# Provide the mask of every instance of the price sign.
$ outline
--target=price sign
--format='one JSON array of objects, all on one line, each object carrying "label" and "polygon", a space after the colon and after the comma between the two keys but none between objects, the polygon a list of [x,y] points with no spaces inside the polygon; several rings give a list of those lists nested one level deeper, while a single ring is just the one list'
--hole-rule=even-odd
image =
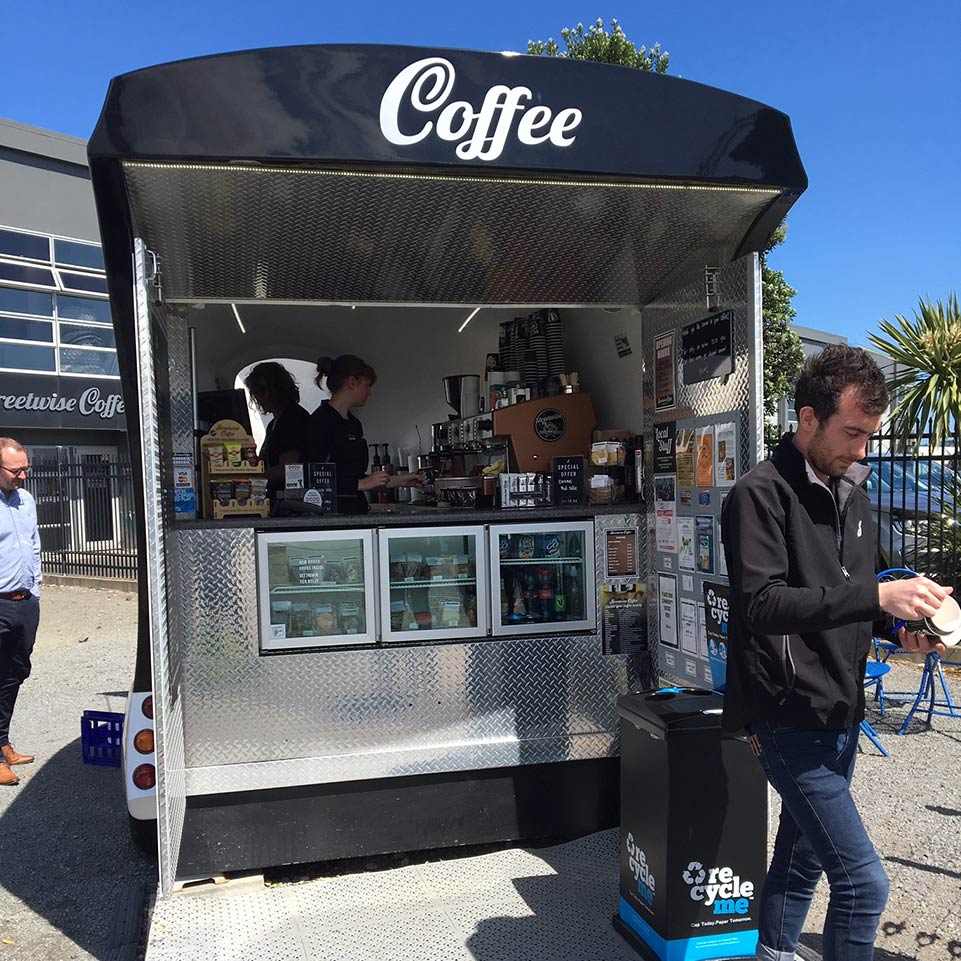
[{"label": "price sign", "polygon": [[610,530],[606,532],[606,577],[611,578],[634,577],[638,576],[637,557],[637,543],[638,537],[637,530],[633,528],[620,530]]},{"label": "price sign", "polygon": [[585,469],[585,460],[584,456],[560,456],[552,459],[552,467],[554,499],[556,505],[583,505],[585,498],[584,473]]}]

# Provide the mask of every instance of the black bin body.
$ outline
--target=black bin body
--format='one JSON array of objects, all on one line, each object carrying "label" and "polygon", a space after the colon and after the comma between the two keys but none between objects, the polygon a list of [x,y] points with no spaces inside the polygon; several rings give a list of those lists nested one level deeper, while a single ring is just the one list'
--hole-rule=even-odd
[{"label": "black bin body", "polygon": [[755,956],[757,937],[757,901],[766,872],[767,782],[748,742],[721,733],[722,695],[688,688],[619,697],[621,776],[620,901],[615,925],[643,956],[660,961],[698,961]]}]

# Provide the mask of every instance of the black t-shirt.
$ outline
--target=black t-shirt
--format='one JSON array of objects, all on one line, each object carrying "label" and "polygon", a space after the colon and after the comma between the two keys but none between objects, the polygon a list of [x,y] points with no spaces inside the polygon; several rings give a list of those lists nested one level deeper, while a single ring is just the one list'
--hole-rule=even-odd
[{"label": "black t-shirt", "polygon": [[360,421],[351,413],[345,418],[325,400],[310,416],[309,423],[308,440],[304,458],[305,462],[334,462],[337,472],[338,510],[342,513],[365,513],[369,511],[369,505],[366,495],[358,490],[358,483],[368,472],[369,452]]},{"label": "black t-shirt", "polygon": [[[264,440],[259,455],[268,468],[277,466],[280,462],[280,457],[287,451],[295,450],[303,452],[309,432],[310,415],[301,405],[297,404],[287,408],[278,416],[273,418],[267,426]],[[280,483],[280,488],[285,485]]]}]

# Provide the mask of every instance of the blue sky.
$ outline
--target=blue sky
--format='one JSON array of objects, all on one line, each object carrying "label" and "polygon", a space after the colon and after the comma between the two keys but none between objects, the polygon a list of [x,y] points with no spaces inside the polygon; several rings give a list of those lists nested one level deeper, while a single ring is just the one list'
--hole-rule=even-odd
[{"label": "blue sky", "polygon": [[169,0],[159,5],[100,0],[19,3],[9,0],[0,6],[0,116],[86,138],[92,130],[111,76],[164,61],[237,49],[298,43],[371,42],[525,51],[528,39],[559,38],[561,27],[616,17],[637,45],[658,42],[671,53],[671,73],[752,97],[789,114],[811,185],[789,216],[789,239],[771,261],[796,289],[797,323],[846,335],[861,344],[880,318],[913,311],[921,294],[943,300],[950,291],[961,292],[961,193],[956,182],[961,162],[961,4],[956,0],[799,1],[795,3],[691,2],[503,2],[346,3],[232,0]]}]

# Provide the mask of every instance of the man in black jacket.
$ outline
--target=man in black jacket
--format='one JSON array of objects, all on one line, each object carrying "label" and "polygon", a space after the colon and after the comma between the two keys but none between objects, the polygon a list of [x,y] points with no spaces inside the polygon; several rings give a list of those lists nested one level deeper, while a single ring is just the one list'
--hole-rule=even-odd
[{"label": "man in black jacket", "polygon": [[[760,897],[758,958],[768,961],[792,961],[814,890],[823,870],[830,881],[830,899],[824,930],[824,961],[867,961],[872,958],[877,925],[887,899],[888,881],[849,791],[864,708],[863,678],[875,621],[887,614],[910,621],[934,614],[950,591],[923,576],[879,585],[876,580],[876,542],[870,502],[862,486],[871,471],[857,462],[865,457],[868,437],[878,429],[889,398],[882,373],[864,349],[830,346],[806,362],[796,387],[797,432],[785,436],[771,459],[759,465],[736,484],[724,505],[721,526],[733,597],[723,724],[729,732],[747,728],[767,778],[782,797],[782,810],[771,865]],[[901,627],[897,640],[908,650],[944,649]]]}]

